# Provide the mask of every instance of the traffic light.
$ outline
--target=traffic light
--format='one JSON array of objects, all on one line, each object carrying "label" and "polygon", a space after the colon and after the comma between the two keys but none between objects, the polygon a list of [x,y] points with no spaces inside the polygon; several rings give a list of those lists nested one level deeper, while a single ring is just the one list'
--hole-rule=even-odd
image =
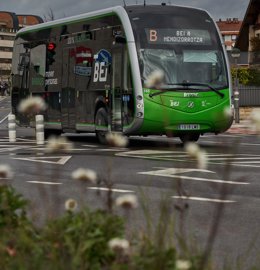
[{"label": "traffic light", "polygon": [[48,65],[52,65],[55,61],[54,56],[55,58],[56,51],[55,53],[56,45],[56,44],[51,42],[51,44],[50,42],[47,46],[47,63]]}]

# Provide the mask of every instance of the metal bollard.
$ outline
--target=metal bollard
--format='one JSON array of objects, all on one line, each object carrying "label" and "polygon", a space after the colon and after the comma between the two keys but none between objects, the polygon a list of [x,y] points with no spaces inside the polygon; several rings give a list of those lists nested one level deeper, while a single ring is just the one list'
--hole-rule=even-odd
[{"label": "metal bollard", "polygon": [[239,109],[239,81],[237,77],[237,73],[236,75],[234,88],[234,108],[235,116],[234,114],[235,118],[235,123],[239,123],[240,122]]},{"label": "metal bollard", "polygon": [[9,142],[16,142],[16,118],[14,114],[9,114],[8,117],[8,128],[9,138]]},{"label": "metal bollard", "polygon": [[239,92],[237,88],[234,93],[234,101],[235,117],[235,123],[239,123],[240,122],[239,107]]},{"label": "metal bollard", "polygon": [[36,126],[36,144],[39,145],[43,145],[44,143],[44,116],[42,115],[37,115],[35,116]]}]

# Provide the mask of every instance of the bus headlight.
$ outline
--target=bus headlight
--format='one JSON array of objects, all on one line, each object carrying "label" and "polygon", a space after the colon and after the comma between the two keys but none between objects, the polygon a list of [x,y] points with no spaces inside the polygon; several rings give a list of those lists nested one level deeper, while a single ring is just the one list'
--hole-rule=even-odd
[{"label": "bus headlight", "polygon": [[139,95],[135,98],[139,101],[140,101],[144,98],[140,95]]},{"label": "bus headlight", "polygon": [[143,108],[143,104],[142,103],[138,103],[137,106],[138,110],[139,109]]}]

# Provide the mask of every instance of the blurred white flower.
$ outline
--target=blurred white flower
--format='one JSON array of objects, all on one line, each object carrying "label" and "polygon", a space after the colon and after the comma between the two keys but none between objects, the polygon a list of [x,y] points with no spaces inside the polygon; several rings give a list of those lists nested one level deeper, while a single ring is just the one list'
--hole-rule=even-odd
[{"label": "blurred white flower", "polygon": [[106,138],[108,144],[115,147],[126,147],[128,143],[128,141],[127,137],[124,136],[119,133],[107,133]]},{"label": "blurred white flower", "polygon": [[47,108],[47,106],[45,102],[42,97],[37,96],[33,96],[22,100],[19,105],[18,107],[18,111],[21,113],[29,115],[34,115],[46,110]]},{"label": "blurred white flower", "polygon": [[200,147],[195,143],[189,142],[185,144],[185,149],[189,156],[195,158],[196,158],[199,152],[200,152]]},{"label": "blurred white flower", "polygon": [[72,143],[68,141],[66,137],[58,137],[52,136],[54,137],[50,137],[47,143],[46,147],[46,151],[50,153],[61,152],[66,152],[72,149],[73,148],[73,144]]},{"label": "blurred white flower", "polygon": [[79,180],[87,182],[94,184],[95,184],[97,179],[97,175],[95,171],[88,169],[78,168],[78,169],[72,172],[72,178],[75,180]]},{"label": "blurred white flower", "polygon": [[196,158],[197,158],[197,164],[199,169],[207,169],[208,159],[207,153],[205,151],[201,150],[198,154]]},{"label": "blurred white flower", "polygon": [[68,211],[74,212],[77,208],[78,206],[77,202],[73,199],[68,199],[67,201],[66,199],[65,205],[65,209]]},{"label": "blurred white flower", "polygon": [[113,238],[115,239],[111,239],[108,244],[109,247],[113,252],[123,254],[121,253],[126,254],[127,254],[129,250],[130,245],[128,241],[125,239],[117,238]]},{"label": "blurred white flower", "polygon": [[176,270],[187,270],[191,268],[191,266],[192,266],[190,261],[184,260],[177,260],[176,263]]},{"label": "blurred white flower", "polygon": [[9,165],[0,165],[0,179],[9,179],[13,177],[13,173]]},{"label": "blurred white flower", "polygon": [[145,83],[145,86],[148,88],[154,88],[152,87],[158,88],[160,87],[162,83],[164,78],[164,74],[163,71],[159,70],[156,70],[152,72],[148,77]]},{"label": "blurred white flower", "polygon": [[122,207],[122,208],[126,209],[130,209],[137,208],[138,207],[138,203],[136,195],[130,194],[125,194],[127,195],[123,195],[117,198],[115,202],[116,206]]},{"label": "blurred white flower", "polygon": [[224,112],[224,116],[227,118],[231,118],[233,116],[233,112],[231,108],[229,107],[225,107]]},{"label": "blurred white flower", "polygon": [[198,168],[201,169],[205,169],[207,168],[208,158],[207,154],[205,151],[201,150],[199,146],[195,143],[191,142],[189,142],[185,144],[185,149],[187,153],[190,157],[195,159],[197,162]]},{"label": "blurred white flower", "polygon": [[258,108],[254,108],[251,113],[250,116],[250,118],[249,118],[253,126],[253,129],[258,133],[260,133],[260,109]]}]

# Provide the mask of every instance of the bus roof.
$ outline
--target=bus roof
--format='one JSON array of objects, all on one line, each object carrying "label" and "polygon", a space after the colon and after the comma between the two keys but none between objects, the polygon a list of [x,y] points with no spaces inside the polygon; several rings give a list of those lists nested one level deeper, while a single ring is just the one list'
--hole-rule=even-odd
[{"label": "bus roof", "polygon": [[127,16],[125,9],[121,6],[116,6],[114,7],[108,8],[100,10],[90,12],[65,18],[47,22],[23,28],[17,32],[17,36],[30,32],[31,32],[43,29],[52,28],[56,26],[59,26],[67,23],[71,23],[80,21],[85,19],[92,18],[100,17],[109,15],[116,14],[122,19]]},{"label": "bus roof", "polygon": [[63,25],[63,24],[77,22],[86,19],[88,19],[116,14],[120,17],[121,21],[124,22],[128,16],[127,13],[130,13],[131,11],[140,12],[145,12],[145,10],[149,9],[149,12],[153,11],[157,12],[160,7],[164,8],[164,7],[172,9],[182,10],[183,9],[188,10],[186,9],[196,10],[199,12],[204,12],[208,13],[207,11],[199,8],[189,7],[190,6],[168,5],[135,5],[131,6],[128,6],[124,7],[120,6],[116,6],[109,8],[99,10],[86,13],[52,21],[47,22],[23,28],[17,32],[17,36],[19,36],[29,32],[33,32],[41,29],[54,28],[52,27]]}]

